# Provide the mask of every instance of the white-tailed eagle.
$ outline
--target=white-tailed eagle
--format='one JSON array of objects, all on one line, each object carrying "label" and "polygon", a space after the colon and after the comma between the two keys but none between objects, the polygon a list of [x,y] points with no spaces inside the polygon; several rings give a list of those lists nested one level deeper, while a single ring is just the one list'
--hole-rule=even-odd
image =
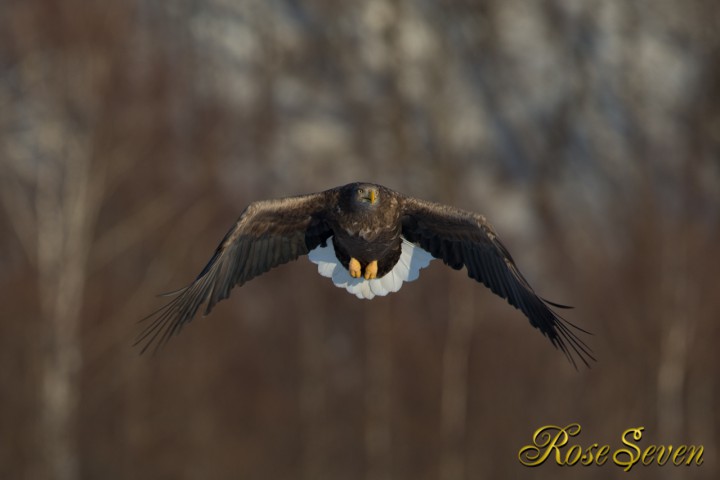
[{"label": "white-tailed eagle", "polygon": [[466,268],[468,276],[482,283],[525,314],[532,326],[538,329],[575,364],[575,355],[587,365],[593,357],[591,351],[572,329],[588,333],[559,316],[549,307],[570,308],[546,300],[537,295],[516,266],[510,254],[486,219],[481,215],[449,206],[409,197],[380,185],[365,183],[354,183],[317,193],[251,203],[221,241],[210,261],[189,286],[167,295],[177,295],[173,300],[146,318],[152,320],[135,341],[144,351],[154,344],[157,349],[193,318],[203,304],[206,316],[218,302],[228,297],[232,289],[277,266],[306,255],[318,266],[319,273],[332,279],[334,284],[361,298],[368,299],[400,290],[402,282],[416,280],[420,270],[435,257],[454,269]]}]

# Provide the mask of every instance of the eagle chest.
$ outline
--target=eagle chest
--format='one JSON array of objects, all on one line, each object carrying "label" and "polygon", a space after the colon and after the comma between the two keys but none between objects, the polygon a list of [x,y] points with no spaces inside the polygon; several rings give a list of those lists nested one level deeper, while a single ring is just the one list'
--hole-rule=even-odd
[{"label": "eagle chest", "polygon": [[377,211],[344,211],[339,207],[333,219],[333,229],[336,235],[358,238],[367,242],[377,242],[386,239],[391,239],[399,235],[399,220],[398,216],[393,209],[380,209]]}]

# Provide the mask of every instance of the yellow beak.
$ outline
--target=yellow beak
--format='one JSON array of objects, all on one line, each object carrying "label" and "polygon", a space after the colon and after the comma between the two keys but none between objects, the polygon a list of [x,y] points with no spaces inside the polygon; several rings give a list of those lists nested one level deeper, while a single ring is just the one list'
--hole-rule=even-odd
[{"label": "yellow beak", "polygon": [[376,200],[376,195],[375,190],[370,190],[370,200],[371,204],[374,204]]}]

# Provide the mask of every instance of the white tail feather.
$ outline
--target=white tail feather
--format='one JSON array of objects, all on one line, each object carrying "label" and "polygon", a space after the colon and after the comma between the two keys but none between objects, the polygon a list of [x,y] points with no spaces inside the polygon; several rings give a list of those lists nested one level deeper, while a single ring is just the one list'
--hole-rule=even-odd
[{"label": "white tail feather", "polygon": [[430,254],[418,246],[402,239],[401,252],[400,258],[391,271],[381,278],[366,280],[362,278],[352,278],[346,268],[342,266],[336,256],[332,242],[332,236],[327,241],[325,247],[320,246],[309,252],[308,257],[312,262],[318,265],[318,272],[323,276],[331,278],[335,285],[342,288],[362,299],[371,299],[376,296],[384,296],[392,292],[397,292],[404,282],[415,281],[419,276],[419,271],[428,265],[433,258]]}]

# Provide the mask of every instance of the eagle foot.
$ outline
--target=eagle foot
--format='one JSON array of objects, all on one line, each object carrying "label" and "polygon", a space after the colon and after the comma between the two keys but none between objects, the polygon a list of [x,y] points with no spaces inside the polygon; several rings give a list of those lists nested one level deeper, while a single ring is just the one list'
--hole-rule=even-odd
[{"label": "eagle foot", "polygon": [[361,274],[361,266],[360,262],[356,259],[355,258],[351,258],[348,265],[348,270],[352,278],[360,278]]},{"label": "eagle foot", "polygon": [[373,279],[377,278],[378,267],[377,260],[374,260],[371,262],[366,266],[365,271],[364,278],[367,280]]}]

